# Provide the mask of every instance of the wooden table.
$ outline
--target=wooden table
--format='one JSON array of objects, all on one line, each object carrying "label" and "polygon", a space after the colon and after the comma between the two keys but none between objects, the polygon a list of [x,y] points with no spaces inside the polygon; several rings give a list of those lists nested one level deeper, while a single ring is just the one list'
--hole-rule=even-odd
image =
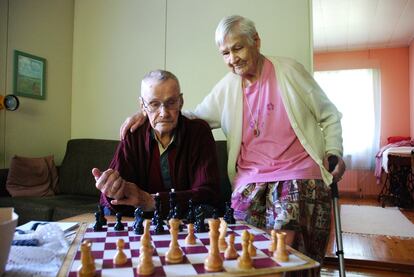
[{"label": "wooden table", "polygon": [[[59,221],[62,222],[79,222],[79,225],[76,236],[70,247],[57,276],[67,276],[70,269],[78,248],[82,241],[84,235],[87,228],[91,223],[95,222],[95,218],[93,214],[82,214],[77,216],[72,217]],[[305,270],[315,270],[320,266],[318,262],[315,261],[303,254],[296,250],[292,248],[288,245],[287,247],[289,251],[308,263],[300,266],[290,268],[290,271]],[[282,272],[278,274],[264,275],[254,275],[265,277],[283,276]],[[108,222],[115,222],[116,220],[114,216],[106,216]],[[133,221],[133,218],[129,217],[124,217],[123,222],[129,221]],[[288,242],[293,240],[293,235],[291,232],[287,240]],[[267,232],[270,233],[270,230]]]}]

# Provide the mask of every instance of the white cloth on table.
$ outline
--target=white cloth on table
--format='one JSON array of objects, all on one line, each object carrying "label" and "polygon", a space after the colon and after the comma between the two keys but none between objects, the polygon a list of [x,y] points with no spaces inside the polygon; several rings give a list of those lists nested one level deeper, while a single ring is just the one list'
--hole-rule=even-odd
[{"label": "white cloth on table", "polygon": [[384,146],[380,149],[376,155],[375,160],[375,172],[374,174],[377,180],[377,184],[380,184],[383,165],[382,167],[383,161],[382,162],[383,153],[388,149],[394,147],[413,146],[414,144],[414,140],[404,140],[395,143],[391,143]]},{"label": "white cloth on table", "polygon": [[395,155],[402,154],[406,154],[410,155],[412,150],[414,150],[414,147],[408,146],[403,146],[401,147],[393,147],[389,148],[383,152],[382,159],[382,167],[385,172],[388,173],[388,156],[391,154],[397,154]]},{"label": "white cloth on table", "polygon": [[69,245],[64,233],[58,225],[54,223],[50,223],[48,224],[39,226],[36,231],[25,234],[15,234],[13,239],[37,239],[39,242],[39,246],[12,246],[10,252],[8,261],[6,266],[6,270],[3,276],[5,277],[18,276],[56,276],[68,251]]}]

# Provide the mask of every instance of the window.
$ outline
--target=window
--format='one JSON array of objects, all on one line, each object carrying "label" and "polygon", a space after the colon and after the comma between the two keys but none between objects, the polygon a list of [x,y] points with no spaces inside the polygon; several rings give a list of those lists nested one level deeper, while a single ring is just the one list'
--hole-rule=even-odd
[{"label": "window", "polygon": [[343,116],[341,121],[343,134],[344,158],[348,169],[373,169],[375,155],[379,148],[380,104],[380,95],[379,72],[377,69],[354,69],[350,70],[322,71],[315,72],[315,78],[328,97],[336,106]]}]

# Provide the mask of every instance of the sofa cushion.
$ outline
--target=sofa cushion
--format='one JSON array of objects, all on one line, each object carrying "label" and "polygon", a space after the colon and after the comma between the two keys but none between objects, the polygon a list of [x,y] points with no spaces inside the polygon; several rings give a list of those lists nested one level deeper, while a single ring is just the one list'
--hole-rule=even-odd
[{"label": "sofa cushion", "polygon": [[37,158],[32,158],[17,156],[12,156],[11,162],[6,183],[6,187],[11,196],[15,197],[20,196],[45,196],[54,195],[58,178],[57,175],[57,171],[54,163],[53,156],[49,156]]},{"label": "sofa cushion", "polygon": [[113,140],[87,139],[73,139],[68,141],[65,156],[59,171],[59,183],[58,185],[60,193],[65,194],[71,194],[93,196],[99,196],[99,192],[95,186],[95,180],[91,172],[92,168],[96,167],[102,170],[106,170],[110,164],[119,141]]},{"label": "sofa cushion", "polygon": [[31,201],[34,199],[40,200],[42,197],[19,197],[15,198],[9,197],[0,197],[0,207],[14,207],[15,212],[19,215],[18,226],[32,220],[44,221],[48,221],[52,220],[53,211],[53,207],[49,206],[41,201]]}]

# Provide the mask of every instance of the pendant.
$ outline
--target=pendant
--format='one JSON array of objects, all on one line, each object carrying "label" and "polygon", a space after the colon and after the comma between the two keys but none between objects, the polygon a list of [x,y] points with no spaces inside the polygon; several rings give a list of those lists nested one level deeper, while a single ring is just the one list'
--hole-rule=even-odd
[{"label": "pendant", "polygon": [[257,137],[260,135],[260,132],[258,128],[255,128],[254,131],[254,136]]}]

